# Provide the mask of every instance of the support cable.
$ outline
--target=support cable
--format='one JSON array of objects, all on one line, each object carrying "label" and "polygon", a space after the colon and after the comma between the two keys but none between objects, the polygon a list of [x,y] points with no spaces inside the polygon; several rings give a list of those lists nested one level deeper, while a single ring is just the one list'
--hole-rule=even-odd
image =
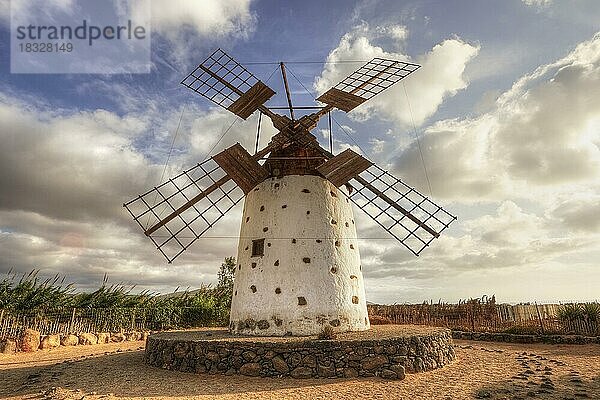
[{"label": "support cable", "polygon": [[415,122],[412,110],[405,84],[406,83],[402,82],[403,87],[410,114],[413,127],[414,136],[415,136],[419,152],[427,183],[430,197],[432,196],[432,189],[427,169],[422,150],[420,141]]},{"label": "support cable", "polygon": [[[166,160],[162,171],[161,176],[158,182],[160,184],[163,180],[170,160],[174,147],[180,128],[182,120],[185,110],[185,103],[182,108],[182,109],[176,130],[173,136],[168,155]],[[147,219],[145,228],[147,229],[150,222],[150,213]],[[156,204],[158,193],[155,193],[155,197],[153,203]]]}]

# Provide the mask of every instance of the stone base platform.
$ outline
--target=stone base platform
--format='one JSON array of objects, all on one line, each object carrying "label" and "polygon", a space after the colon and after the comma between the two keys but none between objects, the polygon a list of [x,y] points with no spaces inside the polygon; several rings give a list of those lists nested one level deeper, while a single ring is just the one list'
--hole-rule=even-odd
[{"label": "stone base platform", "polygon": [[231,335],[225,328],[204,328],[196,330],[165,332],[150,335],[146,343],[145,362],[150,365],[166,369],[187,372],[234,375],[239,374],[250,376],[308,378],[346,378],[379,376],[388,379],[403,379],[406,373],[422,372],[442,367],[452,361],[455,356],[451,333],[449,329],[409,325],[376,325],[367,331],[339,333],[334,340],[320,340],[315,337],[260,337]]}]

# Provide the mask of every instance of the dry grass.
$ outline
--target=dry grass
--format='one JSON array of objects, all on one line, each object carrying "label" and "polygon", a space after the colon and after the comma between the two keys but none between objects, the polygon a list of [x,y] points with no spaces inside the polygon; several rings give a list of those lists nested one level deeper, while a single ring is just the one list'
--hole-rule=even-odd
[{"label": "dry grass", "polygon": [[[0,398],[21,399],[110,399],[116,398],[201,399],[462,399],[486,398],[493,399],[527,399],[534,394],[535,398],[552,399],[579,398],[600,399],[600,345],[575,346],[525,345],[456,341],[457,360],[443,369],[419,374],[409,374],[404,381],[388,381],[380,379],[313,379],[309,380],[279,379],[180,373],[144,366],[141,341],[85,347],[79,346],[71,348],[8,356],[0,355]],[[549,380],[552,384],[540,386]]]}]

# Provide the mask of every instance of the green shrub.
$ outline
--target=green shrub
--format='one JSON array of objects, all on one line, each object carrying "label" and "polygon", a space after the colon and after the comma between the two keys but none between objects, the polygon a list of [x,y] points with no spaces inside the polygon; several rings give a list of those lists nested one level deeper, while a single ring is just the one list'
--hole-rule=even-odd
[{"label": "green shrub", "polygon": [[334,340],[337,336],[332,326],[326,325],[321,331],[318,335],[319,340]]},{"label": "green shrub", "polygon": [[565,331],[578,334],[587,334],[594,335],[600,333],[600,304],[596,303],[587,303],[579,304],[575,303],[561,306],[558,311],[558,318],[561,322]]},{"label": "green shrub", "polygon": [[17,275],[9,271],[0,283],[0,309],[4,309],[12,312],[24,311],[36,315],[43,315],[47,310],[71,305],[72,297],[72,284],[64,285],[64,278],[60,278],[58,275],[41,281],[38,278],[38,271],[33,269],[30,273],[22,275],[17,281]]},{"label": "green shrub", "polygon": [[102,330],[111,331],[130,328],[136,321],[143,321],[148,329],[157,330],[203,326],[227,326],[233,288],[233,280],[236,262],[234,257],[229,257],[224,260],[218,273],[218,286],[202,285],[198,290],[174,294],[169,296],[158,296],[145,291],[138,294],[130,294],[135,287],[121,284],[108,284],[108,277],[105,275],[101,286],[93,292],[73,294],[73,284],[64,285],[64,278],[56,277],[40,281],[37,276],[38,271],[34,270],[18,278],[16,274],[9,272],[0,282],[0,308],[8,315],[43,317],[49,320],[59,318],[63,321],[70,321],[74,310],[77,318],[88,319]]},{"label": "green shrub", "polygon": [[558,318],[561,322],[573,322],[578,320],[582,320],[584,315],[582,307],[578,304],[574,303],[575,304],[567,304],[560,307],[557,314]]},{"label": "green shrub", "polygon": [[583,306],[583,313],[584,317],[588,322],[593,323],[600,323],[600,304],[598,303],[585,303]]}]

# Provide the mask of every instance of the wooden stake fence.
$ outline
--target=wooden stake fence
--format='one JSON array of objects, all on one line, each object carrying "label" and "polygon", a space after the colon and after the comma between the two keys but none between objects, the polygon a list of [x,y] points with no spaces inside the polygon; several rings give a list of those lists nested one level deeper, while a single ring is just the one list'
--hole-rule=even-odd
[{"label": "wooden stake fence", "polygon": [[439,303],[435,304],[399,305],[368,305],[369,315],[381,317],[395,324],[408,324],[438,326],[450,328],[455,330],[479,332],[495,332],[545,334],[578,334],[594,336],[600,335],[600,321],[588,321],[579,319],[572,321],[560,321],[557,316],[560,305],[549,304],[545,305],[514,305],[503,304],[497,305],[494,301],[483,302],[477,300],[453,304]]}]

